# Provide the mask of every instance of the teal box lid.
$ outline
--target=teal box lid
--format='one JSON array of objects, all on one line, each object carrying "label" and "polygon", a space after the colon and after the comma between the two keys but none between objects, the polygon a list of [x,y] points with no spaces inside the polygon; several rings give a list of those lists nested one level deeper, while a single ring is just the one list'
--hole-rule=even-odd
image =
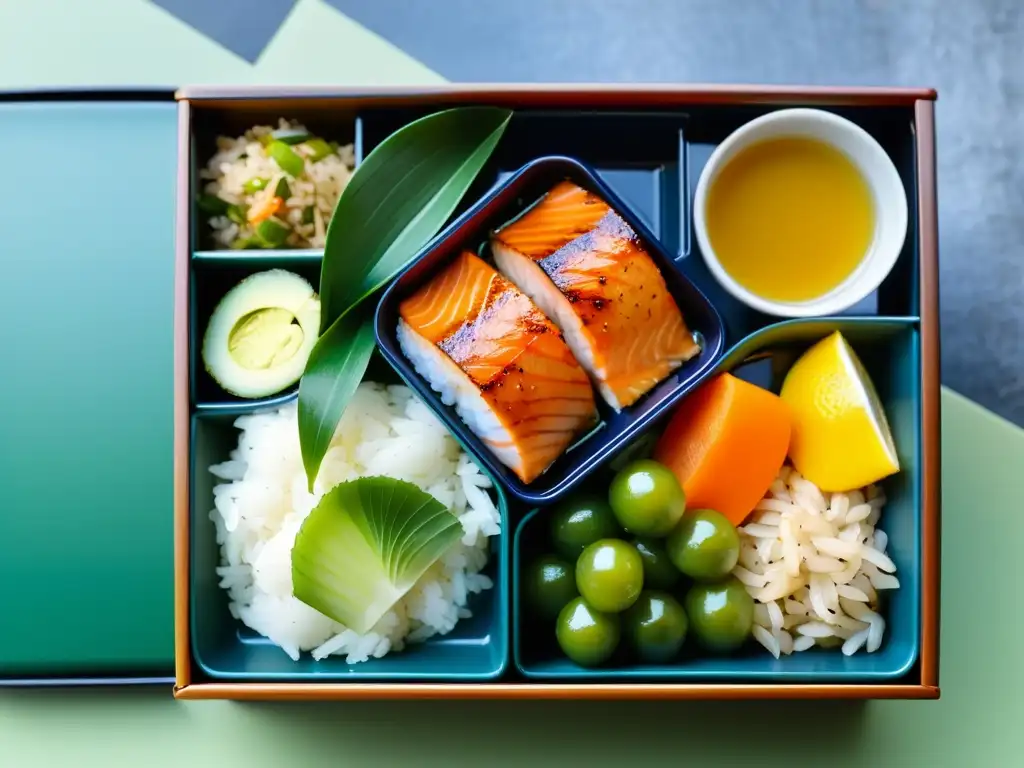
[{"label": "teal box lid", "polygon": [[0,250],[0,338],[4,352],[2,389],[7,403],[0,436],[0,685],[149,682],[169,682],[173,676],[173,359],[172,342],[177,109],[172,92],[113,92],[0,93],[0,145],[5,148],[6,183],[0,196],[7,228]]}]

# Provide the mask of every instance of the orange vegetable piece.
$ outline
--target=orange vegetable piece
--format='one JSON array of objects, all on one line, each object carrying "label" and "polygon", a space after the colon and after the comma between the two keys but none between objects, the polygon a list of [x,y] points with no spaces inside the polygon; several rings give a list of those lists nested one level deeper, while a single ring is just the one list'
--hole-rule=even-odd
[{"label": "orange vegetable piece", "polygon": [[250,208],[247,215],[247,219],[250,224],[256,224],[268,218],[278,212],[284,204],[284,200],[276,195],[256,202]]},{"label": "orange vegetable piece", "polygon": [[786,459],[792,428],[788,406],[776,395],[726,373],[711,379],[685,399],[673,415],[654,452],[654,458],[669,467],[683,485],[688,509],[709,508],[722,513],[736,526],[742,524],[771,485]]}]

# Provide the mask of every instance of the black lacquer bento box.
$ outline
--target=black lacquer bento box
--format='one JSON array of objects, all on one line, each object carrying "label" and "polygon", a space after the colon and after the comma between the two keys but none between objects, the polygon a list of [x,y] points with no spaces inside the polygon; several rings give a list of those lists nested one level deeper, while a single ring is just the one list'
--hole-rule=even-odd
[{"label": "black lacquer bento box", "polygon": [[[174,400],[175,584],[175,696],[185,699],[522,698],[934,698],[938,696],[939,576],[939,367],[934,92],[926,90],[707,86],[455,86],[385,90],[185,88],[178,93],[178,158]],[[398,129],[425,115],[466,104],[511,108],[512,117],[487,164],[441,231],[398,276],[373,297],[377,346],[365,377],[380,386],[365,393],[367,408],[406,408],[395,430],[415,429],[404,384],[421,397],[437,427],[451,431],[467,459],[459,459],[454,503],[485,505],[501,528],[483,544],[469,544],[466,557],[487,562],[444,583],[460,595],[458,622],[426,639],[392,651],[379,637],[364,648],[331,655],[346,639],[316,655],[289,647],[289,629],[310,618],[304,612],[289,613],[276,643],[249,627],[283,606],[269,598],[240,619],[237,592],[228,597],[233,571],[222,559],[226,532],[215,527],[210,512],[231,528],[252,524],[222,511],[244,494],[256,506],[266,501],[252,484],[224,489],[239,468],[229,466],[239,441],[295,439],[274,431],[297,399],[297,385],[261,399],[228,394],[207,371],[201,356],[204,330],[217,303],[231,287],[259,272],[285,269],[318,288],[322,248],[233,249],[210,239],[207,214],[196,202],[205,182],[198,175],[217,148],[217,136],[239,136],[250,127],[294,119],[325,140],[351,146],[355,167]],[[726,372],[775,393],[797,358],[837,330],[852,345],[875,386],[898,450],[899,472],[883,481],[887,557],[899,564],[899,587],[882,606],[887,634],[873,652],[847,654],[830,647],[777,656],[751,641],[730,655],[704,655],[688,651],[664,665],[615,657],[604,665],[580,666],[559,653],[551,630],[528,611],[524,575],[530,562],[545,550],[552,508],[582,488],[603,483],[662,433],[675,408],[714,377]],[[403,302],[466,250],[487,259],[486,233],[518,215],[551,185],[566,178],[607,201],[657,264],[700,350],[633,404],[618,411],[599,404],[594,426],[540,476],[527,483],[496,460],[404,354],[395,330]],[[694,223],[700,175],[715,149],[738,128],[773,112],[805,107],[844,118],[872,137],[891,163],[906,199],[906,237],[880,285],[838,311],[784,318],[741,302],[708,267]],[[260,543],[254,570],[270,594],[275,588],[269,564],[272,543]],[[395,621],[414,621],[431,599],[425,594]],[[429,438],[417,431],[389,451]]]}]

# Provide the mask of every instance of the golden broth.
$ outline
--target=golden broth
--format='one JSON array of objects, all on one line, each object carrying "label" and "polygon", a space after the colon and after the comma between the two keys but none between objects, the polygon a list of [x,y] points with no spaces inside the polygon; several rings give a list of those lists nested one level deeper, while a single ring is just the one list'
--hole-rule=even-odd
[{"label": "golden broth", "polygon": [[741,151],[724,165],[711,185],[706,203],[707,236],[720,264],[731,277],[750,292],[769,300],[796,302],[818,298],[841,284],[854,270],[866,254],[874,233],[874,207],[871,191],[859,170],[842,152],[823,142],[806,138],[778,138],[759,142]]}]

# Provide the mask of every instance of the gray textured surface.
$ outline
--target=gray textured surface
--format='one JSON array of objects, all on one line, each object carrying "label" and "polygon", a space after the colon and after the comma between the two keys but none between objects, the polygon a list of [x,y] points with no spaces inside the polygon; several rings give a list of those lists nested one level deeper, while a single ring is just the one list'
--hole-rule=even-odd
[{"label": "gray textured surface", "polygon": [[514,0],[327,0],[451,80],[468,81],[675,81],[901,85],[930,86],[938,89],[943,382],[1024,426],[1024,165],[1024,3],[1020,0]]}]

